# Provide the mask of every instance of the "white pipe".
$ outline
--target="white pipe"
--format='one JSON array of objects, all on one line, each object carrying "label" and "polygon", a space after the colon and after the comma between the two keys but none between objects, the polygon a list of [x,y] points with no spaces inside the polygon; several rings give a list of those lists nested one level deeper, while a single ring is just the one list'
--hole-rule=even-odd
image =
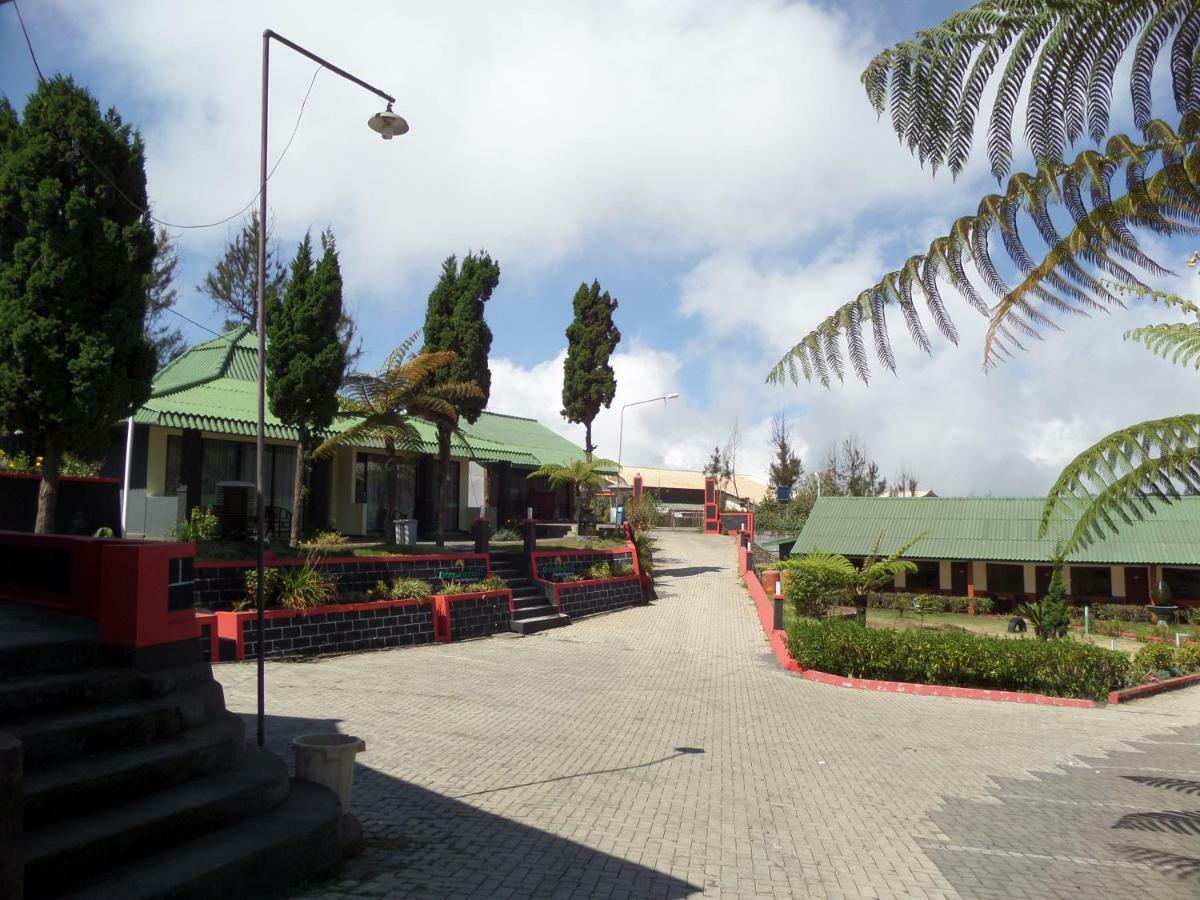
[{"label": "white pipe", "polygon": [[121,504],[121,530],[122,538],[128,538],[128,527],[127,516],[131,477],[131,464],[134,422],[131,415],[127,420],[127,434],[124,473],[124,480]]}]

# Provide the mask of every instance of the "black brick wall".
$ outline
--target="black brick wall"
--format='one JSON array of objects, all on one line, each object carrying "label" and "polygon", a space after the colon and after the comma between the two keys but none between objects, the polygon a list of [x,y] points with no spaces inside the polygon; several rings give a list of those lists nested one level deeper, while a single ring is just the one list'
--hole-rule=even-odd
[{"label": "black brick wall", "polygon": [[559,586],[560,610],[572,619],[628,607],[642,602],[640,582],[635,578],[602,582],[591,585],[578,585],[566,584]]},{"label": "black brick wall", "polygon": [[485,636],[510,630],[511,618],[508,595],[501,595],[450,602],[451,638],[455,640]]},{"label": "black brick wall", "polygon": [[212,646],[211,641],[214,624],[210,622],[202,622],[199,624],[200,632],[199,640],[203,657],[205,661],[212,662],[211,655]]},{"label": "black brick wall", "polygon": [[[436,590],[439,572],[455,568],[453,560],[430,560],[419,557],[401,560],[384,560],[364,556],[359,562],[320,564],[320,569],[334,576],[341,596],[367,592],[379,581],[392,581],[397,578],[419,578],[430,582]],[[197,607],[214,610],[227,610],[245,595],[244,573],[253,569],[253,565],[242,567],[208,567],[198,564],[195,571],[194,598]],[[468,572],[478,569],[482,576],[487,561],[480,559],[467,559],[463,562]]]},{"label": "black brick wall", "polygon": [[[265,655],[270,657],[310,655],[432,643],[434,635],[433,602],[422,603],[361,610],[342,610],[312,615],[267,619],[264,631]],[[252,616],[243,620],[244,658],[249,659],[256,655],[256,623]]]},{"label": "black brick wall", "polygon": [[[590,552],[563,553],[548,557],[540,557],[538,561],[540,574],[548,567],[558,567],[569,568],[574,572],[585,570],[598,562],[606,561],[614,568],[623,565],[634,565],[632,551],[624,551],[610,554],[605,552],[594,551]],[[543,580],[559,581],[562,576],[541,574]]]}]

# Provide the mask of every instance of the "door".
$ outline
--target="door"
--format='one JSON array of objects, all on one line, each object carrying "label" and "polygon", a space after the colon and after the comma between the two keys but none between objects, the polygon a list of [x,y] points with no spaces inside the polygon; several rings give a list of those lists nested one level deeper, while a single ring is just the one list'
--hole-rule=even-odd
[{"label": "door", "polygon": [[1036,566],[1035,571],[1036,596],[1039,598],[1043,597],[1048,593],[1053,571],[1053,566]]},{"label": "door", "polygon": [[1132,567],[1126,566],[1124,570],[1125,576],[1125,589],[1126,595],[1125,602],[1132,604],[1148,604],[1150,600],[1149,576],[1147,567]]},{"label": "door", "polygon": [[968,587],[968,562],[951,561],[951,589],[954,596],[962,597],[967,595]]}]

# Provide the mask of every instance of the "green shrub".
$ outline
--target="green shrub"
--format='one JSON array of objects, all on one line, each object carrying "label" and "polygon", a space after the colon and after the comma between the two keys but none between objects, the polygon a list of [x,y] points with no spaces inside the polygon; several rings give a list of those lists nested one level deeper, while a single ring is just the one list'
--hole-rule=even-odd
[{"label": "green shrub", "polygon": [[115,531],[110,527],[102,526],[95,531],[93,537],[98,538],[115,538]]},{"label": "green shrub", "polygon": [[612,575],[615,577],[625,577],[635,574],[635,569],[632,563],[618,563],[612,567]]},{"label": "green shrub", "polygon": [[[279,591],[279,569],[267,567],[263,571],[263,586],[264,608],[277,608]],[[257,609],[257,573],[256,569],[250,569],[244,575],[244,585],[245,589],[244,600],[234,604],[234,610]]]},{"label": "green shrub", "polygon": [[1092,616],[1098,620],[1113,620],[1127,622],[1150,622],[1150,612],[1146,606],[1133,604],[1101,603],[1092,606]]},{"label": "green shrub", "polygon": [[1038,641],[979,636],[968,632],[949,631],[870,629],[851,621],[799,619],[789,629],[789,652],[799,665],[839,675],[886,680],[1041,693],[1050,695],[1099,699],[1127,684],[1131,668],[1126,655],[1079,641]]},{"label": "green shrub", "polygon": [[492,536],[491,540],[494,542],[515,542],[523,540],[522,536],[518,530],[506,526],[497,530]]},{"label": "green shrub", "polygon": [[1156,675],[1160,672],[1169,671],[1173,668],[1176,654],[1174,648],[1167,644],[1147,643],[1136,652],[1133,659],[1133,667],[1135,672],[1144,676]]},{"label": "green shrub", "polygon": [[1200,669],[1200,643],[1189,643],[1182,646],[1175,652],[1175,667],[1184,673],[1192,672]]},{"label": "green shrub", "polygon": [[323,572],[309,559],[302,565],[279,569],[278,594],[278,602],[281,607],[296,609],[306,609],[337,603],[336,579]]},{"label": "green shrub", "polygon": [[636,533],[646,533],[657,526],[660,511],[656,495],[651,491],[644,490],[638,498],[631,497],[626,500],[624,506],[624,520],[629,523]]},{"label": "green shrub", "polygon": [[391,599],[425,599],[433,594],[432,585],[427,581],[415,578],[397,578],[391,584]]},{"label": "green shrub", "polygon": [[171,541],[190,542],[210,541],[215,539],[219,532],[219,520],[212,509],[204,509],[198,506],[192,509],[188,520],[178,522],[168,530],[167,539]]},{"label": "green shrub", "polygon": [[613,577],[612,569],[608,561],[601,561],[593,564],[586,569],[587,578],[596,580],[603,579],[607,579]]},{"label": "green shrub", "polygon": [[784,584],[784,596],[798,616],[816,619],[824,618],[831,607],[851,603],[851,594],[844,577],[824,566],[803,564],[803,559],[788,561],[781,565]]},{"label": "green shrub", "polygon": [[648,531],[635,531],[633,541],[640,571],[649,577],[653,577],[654,571],[654,561],[653,557],[654,545],[651,535]]},{"label": "green shrub", "polygon": [[474,582],[466,583],[458,583],[454,585],[454,590],[447,593],[481,593],[502,590],[506,588],[506,584],[499,576],[493,575],[489,575],[484,578]]},{"label": "green shrub", "polygon": [[933,605],[925,605],[923,601],[935,599],[941,604],[941,611],[957,613],[967,613],[973,600],[977,614],[989,614],[994,608],[994,601],[987,597],[968,598],[959,596],[884,592],[868,594],[868,607],[876,609],[900,609],[904,611],[911,610],[914,598],[921,598],[927,612],[933,611]]}]

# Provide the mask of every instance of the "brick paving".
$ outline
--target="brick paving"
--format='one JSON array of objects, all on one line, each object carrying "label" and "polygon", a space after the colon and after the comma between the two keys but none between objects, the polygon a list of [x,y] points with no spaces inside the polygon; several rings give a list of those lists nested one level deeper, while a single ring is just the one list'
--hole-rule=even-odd
[{"label": "brick paving", "polygon": [[[368,848],[335,878],[297,897],[773,897],[1197,897],[1200,884],[1200,689],[1184,690],[1124,706],[1085,710],[863,692],[805,682],[777,668],[736,570],[733,542],[692,533],[660,534],[660,600],[526,638],[508,637],[268,665],[269,740],[278,750],[297,731],[334,727],[363,737],[368,745],[356,775],[354,807],[365,825]],[[217,666],[230,708],[249,714],[254,708],[253,664]]]}]

